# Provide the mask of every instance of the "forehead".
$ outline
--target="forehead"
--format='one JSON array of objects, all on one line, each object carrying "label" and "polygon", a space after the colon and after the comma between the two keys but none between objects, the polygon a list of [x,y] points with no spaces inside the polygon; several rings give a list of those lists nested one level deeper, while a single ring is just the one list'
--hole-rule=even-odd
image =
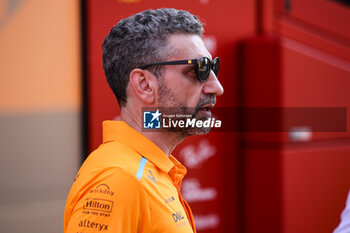
[{"label": "forehead", "polygon": [[207,50],[203,41],[200,36],[196,35],[188,34],[174,34],[169,36],[168,40],[168,46],[170,46],[172,50],[176,51],[172,57],[171,55],[171,59],[193,59],[205,56],[211,59],[212,59],[212,57],[208,50]]}]

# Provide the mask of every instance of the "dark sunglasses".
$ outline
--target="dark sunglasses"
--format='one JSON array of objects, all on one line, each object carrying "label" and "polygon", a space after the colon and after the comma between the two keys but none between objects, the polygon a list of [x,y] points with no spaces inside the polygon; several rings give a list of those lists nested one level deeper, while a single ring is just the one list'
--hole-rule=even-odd
[{"label": "dark sunglasses", "polygon": [[214,70],[213,71],[217,77],[218,75],[220,65],[220,61],[219,57],[214,58],[212,61],[207,57],[202,57],[197,59],[179,60],[153,63],[145,65],[140,67],[140,69],[145,69],[151,66],[164,65],[177,65],[192,64],[194,65],[198,80],[201,82],[205,82],[209,79],[210,70]]}]

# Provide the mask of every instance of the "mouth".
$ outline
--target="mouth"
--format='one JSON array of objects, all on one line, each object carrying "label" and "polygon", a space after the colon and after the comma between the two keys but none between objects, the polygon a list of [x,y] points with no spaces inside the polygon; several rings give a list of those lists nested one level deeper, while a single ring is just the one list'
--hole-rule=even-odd
[{"label": "mouth", "polygon": [[212,103],[210,103],[208,104],[203,105],[198,109],[201,111],[209,111],[216,105]]},{"label": "mouth", "polygon": [[196,114],[196,117],[199,119],[206,119],[211,118],[212,115],[211,110],[215,105],[216,104],[210,103],[206,104],[205,104],[201,106],[200,107],[198,110],[198,114]]}]

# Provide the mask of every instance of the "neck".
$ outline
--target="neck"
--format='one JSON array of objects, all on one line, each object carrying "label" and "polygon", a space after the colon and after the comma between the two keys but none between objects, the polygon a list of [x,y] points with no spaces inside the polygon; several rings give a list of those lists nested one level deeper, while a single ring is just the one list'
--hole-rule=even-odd
[{"label": "neck", "polygon": [[170,155],[177,145],[181,143],[184,139],[185,137],[180,134],[181,133],[171,132],[166,131],[162,132],[142,131],[142,126],[141,121],[140,114],[136,114],[122,107],[121,112],[121,120],[125,122],[130,126],[149,139],[156,145],[168,156]]}]

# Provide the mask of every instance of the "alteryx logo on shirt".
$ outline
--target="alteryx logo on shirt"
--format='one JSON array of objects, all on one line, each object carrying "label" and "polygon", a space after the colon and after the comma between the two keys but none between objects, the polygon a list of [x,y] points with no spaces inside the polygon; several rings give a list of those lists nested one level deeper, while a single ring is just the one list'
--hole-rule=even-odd
[{"label": "alteryx logo on shirt", "polygon": [[160,129],[161,124],[160,115],[161,117],[161,113],[158,111],[160,110],[158,108],[157,111],[144,111],[143,114],[143,128],[146,129]]}]

